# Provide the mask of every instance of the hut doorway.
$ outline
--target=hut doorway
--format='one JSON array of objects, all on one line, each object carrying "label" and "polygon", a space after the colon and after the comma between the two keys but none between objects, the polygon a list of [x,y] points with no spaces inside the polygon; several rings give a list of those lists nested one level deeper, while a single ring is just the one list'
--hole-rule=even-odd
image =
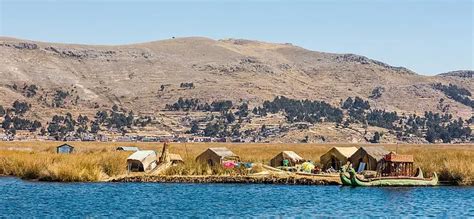
[{"label": "hut doorway", "polygon": [[358,160],[358,164],[357,171],[360,172],[364,170],[366,165],[365,164],[363,161],[363,158],[361,158]]},{"label": "hut doorway", "polygon": [[340,169],[339,168],[339,163],[336,157],[332,156],[331,159],[331,166],[336,170]]},{"label": "hut doorway", "polygon": [[214,166],[214,163],[212,159],[208,159],[207,161],[208,165],[213,166]]},{"label": "hut doorway", "polygon": [[138,171],[139,172],[143,172],[144,170],[143,164],[140,162],[130,162],[129,165],[129,171],[134,171],[134,172]]}]

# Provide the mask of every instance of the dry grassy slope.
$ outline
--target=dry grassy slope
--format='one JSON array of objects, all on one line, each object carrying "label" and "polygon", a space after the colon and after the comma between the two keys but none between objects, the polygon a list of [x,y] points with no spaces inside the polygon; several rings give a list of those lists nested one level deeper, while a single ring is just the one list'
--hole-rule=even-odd
[{"label": "dry grassy slope", "polygon": [[[185,38],[165,40],[138,44],[114,46],[97,46],[38,42],[2,37],[0,41],[0,104],[9,105],[13,100],[25,98],[11,90],[8,85],[22,83],[36,84],[45,89],[53,89],[59,87],[76,87],[81,98],[82,110],[90,107],[95,102],[110,106],[114,103],[142,112],[154,112],[162,109],[165,104],[174,102],[180,97],[197,98],[209,101],[216,99],[249,100],[253,105],[280,95],[297,98],[321,99],[335,104],[349,96],[359,96],[367,98],[376,86],[385,87],[385,92],[381,98],[376,101],[371,101],[371,106],[403,112],[421,113],[427,110],[438,111],[436,106],[440,98],[447,98],[441,93],[431,88],[429,84],[438,82],[457,84],[474,92],[474,83],[472,79],[454,76],[422,76],[403,68],[396,68],[360,56],[344,54],[334,54],[311,51],[288,44],[275,44],[244,40],[215,40],[204,38]],[[448,99],[451,113],[468,118],[472,113],[472,109]],[[189,90],[180,89],[179,84],[183,82],[193,82],[197,88]],[[162,84],[167,85],[165,91],[159,91]]]}]

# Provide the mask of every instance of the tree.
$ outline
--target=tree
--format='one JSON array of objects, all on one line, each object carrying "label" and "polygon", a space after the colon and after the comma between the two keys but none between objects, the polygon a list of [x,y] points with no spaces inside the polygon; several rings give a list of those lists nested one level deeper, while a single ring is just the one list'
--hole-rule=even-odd
[{"label": "tree", "polygon": [[32,97],[36,95],[38,88],[36,85],[33,84],[28,86],[25,89],[25,93],[26,97]]},{"label": "tree", "polygon": [[240,137],[240,131],[241,125],[238,123],[233,126],[231,131],[233,136],[238,137]]},{"label": "tree", "polygon": [[65,99],[70,95],[68,91],[58,90],[56,90],[56,93],[54,95],[52,105],[55,107],[63,107],[65,103]]},{"label": "tree", "polygon": [[226,113],[226,120],[228,124],[233,123],[235,121],[235,117],[233,113],[229,111],[229,112]]},{"label": "tree", "polygon": [[352,107],[353,103],[353,101],[351,97],[348,97],[344,102],[342,106],[342,109],[348,109]]},{"label": "tree", "polygon": [[200,129],[199,128],[198,122],[194,121],[193,121],[191,125],[190,133],[194,134],[198,133]]},{"label": "tree", "polygon": [[95,119],[96,117],[96,119],[99,123],[100,124],[104,123],[108,118],[108,114],[107,111],[98,111],[96,114]]},{"label": "tree", "polygon": [[375,88],[372,91],[371,95],[368,97],[372,99],[377,99],[381,97],[382,96],[382,92],[384,92],[384,88],[379,86]]},{"label": "tree", "polygon": [[219,124],[215,123],[208,123],[207,122],[206,127],[204,130],[204,135],[210,137],[214,137],[218,135],[219,133]]},{"label": "tree", "polygon": [[343,124],[343,127],[346,128],[348,128],[350,125],[350,123],[348,119],[347,118]]},{"label": "tree", "polygon": [[224,100],[222,101],[214,101],[211,103],[212,111],[217,112],[222,112],[230,110],[233,106],[233,105],[232,101],[228,100]]},{"label": "tree", "polygon": [[243,103],[243,104],[239,106],[239,109],[236,114],[237,115],[240,117],[244,117],[248,116],[248,105],[247,103]]},{"label": "tree", "polygon": [[374,134],[373,138],[371,139],[371,143],[380,143],[381,134],[380,133],[376,131]]},{"label": "tree", "polygon": [[112,107],[112,111],[114,112],[118,112],[119,108],[115,103]]},{"label": "tree", "polygon": [[10,128],[12,121],[11,117],[9,116],[11,115],[6,114],[4,118],[4,121],[2,123],[2,128],[6,130],[8,130]]},{"label": "tree", "polygon": [[95,123],[92,123],[91,128],[91,133],[93,133],[97,134],[100,129],[100,127],[98,123],[97,122],[93,122]]},{"label": "tree", "polygon": [[470,91],[466,89],[452,84],[446,85],[440,84],[442,83],[438,83],[432,85],[433,88],[441,91],[447,96],[452,99],[456,101],[472,108],[474,108],[474,100],[471,100],[471,95]]},{"label": "tree", "polygon": [[13,103],[13,109],[15,113],[15,114],[19,115],[23,115],[25,113],[30,109],[31,105],[30,105],[26,102],[21,102],[17,100]]}]

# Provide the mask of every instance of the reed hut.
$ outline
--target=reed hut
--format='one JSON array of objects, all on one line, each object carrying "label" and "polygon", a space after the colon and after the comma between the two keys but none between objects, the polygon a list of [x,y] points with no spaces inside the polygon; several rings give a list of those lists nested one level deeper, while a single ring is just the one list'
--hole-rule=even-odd
[{"label": "reed hut", "polygon": [[383,159],[382,158],[381,172],[382,176],[413,176],[414,172],[413,167],[414,159],[412,155],[403,155],[397,154],[394,152],[390,152],[389,154],[385,155]]},{"label": "reed hut", "polygon": [[296,164],[300,164],[304,162],[305,160],[300,156],[293,151],[282,151],[270,160],[270,165],[273,167],[285,166],[284,164],[284,160],[287,160],[288,162],[288,166],[295,166]]},{"label": "reed hut", "polygon": [[387,151],[384,147],[376,146],[378,147],[362,147],[357,150],[349,159],[353,166],[357,171],[358,172],[360,172],[364,170],[369,170],[376,171],[380,162],[384,157],[386,155],[391,152]]},{"label": "reed hut", "polygon": [[[172,153],[168,154],[169,158],[169,160],[173,165],[181,163],[184,163],[184,161],[180,155],[178,154],[170,154]],[[159,161],[161,158],[161,156],[159,156],[158,159]]]},{"label": "reed hut", "polygon": [[224,161],[232,160],[236,161],[240,161],[240,157],[225,147],[219,147],[215,148],[209,148],[198,156],[195,161],[206,163],[212,166],[219,164],[220,164]]},{"label": "reed hut", "polygon": [[66,143],[67,144],[63,144],[59,146],[57,146],[57,153],[62,154],[69,154],[74,152],[74,148],[73,146]]},{"label": "reed hut", "polygon": [[152,170],[157,166],[157,155],[155,151],[151,150],[143,150],[141,151],[137,151],[131,155],[127,158],[127,163],[128,171],[131,172],[144,172]]},{"label": "reed hut", "polygon": [[130,146],[120,146],[115,149],[118,151],[131,151],[136,152],[134,151],[139,151],[139,148],[138,147]]},{"label": "reed hut", "polygon": [[332,168],[336,170],[338,170],[344,165],[348,162],[348,160],[358,149],[355,147],[334,147],[320,157],[320,162],[324,170]]}]

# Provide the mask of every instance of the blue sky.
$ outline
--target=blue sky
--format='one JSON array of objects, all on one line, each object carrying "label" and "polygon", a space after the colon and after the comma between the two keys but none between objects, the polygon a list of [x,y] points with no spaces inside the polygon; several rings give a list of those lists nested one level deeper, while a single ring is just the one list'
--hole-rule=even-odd
[{"label": "blue sky", "polygon": [[312,50],[330,52],[359,54],[397,66],[405,66],[421,74],[429,75],[459,69],[474,69],[473,1],[437,0],[385,1],[381,0],[365,1],[202,1],[113,1],[109,0],[95,1],[48,1],[0,0],[1,19],[0,26],[0,35],[43,41],[92,44],[123,44],[189,36],[203,36],[215,39],[228,38],[242,38],[273,42],[289,42]]}]

